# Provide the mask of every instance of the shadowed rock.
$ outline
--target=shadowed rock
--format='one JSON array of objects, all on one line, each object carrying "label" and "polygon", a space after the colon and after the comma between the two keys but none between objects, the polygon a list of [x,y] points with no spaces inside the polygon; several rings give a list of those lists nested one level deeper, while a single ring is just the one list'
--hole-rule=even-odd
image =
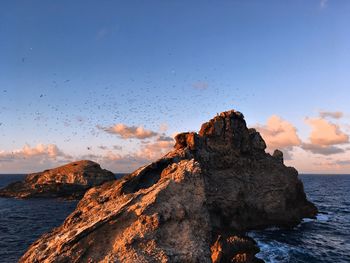
[{"label": "shadowed rock", "polygon": [[63,166],[37,173],[27,175],[24,181],[20,181],[9,184],[8,186],[0,190],[0,196],[7,197],[27,198],[40,197],[54,197],[74,199],[80,199],[89,188],[100,185],[105,182],[114,180],[115,178],[113,173],[107,170],[101,169],[100,165],[94,162],[86,160],[81,161],[73,162]]},{"label": "shadowed rock", "polygon": [[282,163],[283,163],[283,152],[277,149],[276,149],[273,154],[272,156],[278,160]]},{"label": "shadowed rock", "polygon": [[262,262],[254,256],[259,250],[254,241],[243,234],[248,230],[270,226],[292,226],[297,224],[305,217],[314,217],[317,212],[316,207],[306,199],[302,184],[295,169],[284,165],[280,160],[265,152],[266,145],[260,134],[253,129],[248,129],[241,113],[232,110],[220,114],[202,125],[199,133],[184,133],[177,135],[174,149],[159,160],[138,170],[118,181],[90,189],[79,203],[76,209],[61,226],[44,235],[34,243],[20,260],[20,262],[214,262]]}]

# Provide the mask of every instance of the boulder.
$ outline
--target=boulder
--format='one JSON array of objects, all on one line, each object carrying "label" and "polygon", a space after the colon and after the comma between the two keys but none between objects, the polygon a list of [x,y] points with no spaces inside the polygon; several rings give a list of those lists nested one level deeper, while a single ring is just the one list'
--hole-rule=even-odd
[{"label": "boulder", "polygon": [[80,199],[89,188],[100,185],[108,181],[116,179],[113,173],[104,169],[101,169],[100,165],[94,162],[87,160],[83,160],[70,163],[63,166],[37,173],[28,174],[23,181],[15,182],[0,190],[0,196],[5,197],[30,198],[37,197],[55,197],[73,199]]},{"label": "boulder", "polygon": [[305,217],[315,217],[317,210],[315,206],[307,200],[296,170],[286,166],[278,159],[265,152],[266,145],[259,133],[252,129],[247,129],[243,114],[233,110],[220,114],[201,126],[200,133],[184,133],[177,135],[174,149],[156,162],[142,167],[120,180],[90,189],[79,203],[76,209],[61,226],[44,235],[32,245],[19,262],[202,262],[262,262],[254,256],[259,250],[255,242],[245,235],[246,231],[272,226],[288,227],[296,225]]}]

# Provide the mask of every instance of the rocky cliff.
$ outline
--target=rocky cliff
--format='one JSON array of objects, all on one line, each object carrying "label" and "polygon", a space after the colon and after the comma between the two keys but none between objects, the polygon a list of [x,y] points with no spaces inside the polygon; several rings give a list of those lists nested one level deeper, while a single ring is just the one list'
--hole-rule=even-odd
[{"label": "rocky cliff", "polygon": [[244,235],[247,230],[272,226],[291,226],[299,223],[303,217],[315,217],[317,208],[307,200],[296,170],[283,164],[283,157],[279,151],[272,156],[265,152],[265,142],[254,129],[248,129],[242,114],[233,110],[222,113],[203,125],[199,133],[184,133],[177,135],[174,150],[155,162],[140,168],[121,180],[90,189],[79,203],[76,209],[61,226],[46,234],[33,244],[19,262],[254,262],[260,262],[254,255],[259,251],[254,241]]},{"label": "rocky cliff", "polygon": [[101,169],[100,165],[94,162],[86,160],[73,162],[63,166],[37,173],[30,174],[26,176],[24,181],[15,182],[0,190],[0,196],[7,197],[29,198],[36,197],[56,197],[77,199],[82,197],[89,188],[100,185],[105,182],[114,180],[115,178],[113,173],[107,170]]}]

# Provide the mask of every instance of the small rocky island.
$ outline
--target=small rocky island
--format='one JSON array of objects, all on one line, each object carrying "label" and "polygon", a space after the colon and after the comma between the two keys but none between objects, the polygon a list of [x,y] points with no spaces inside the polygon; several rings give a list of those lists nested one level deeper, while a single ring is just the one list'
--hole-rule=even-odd
[{"label": "small rocky island", "polygon": [[295,169],[284,165],[282,152],[278,151],[272,156],[265,152],[266,145],[260,134],[253,129],[248,129],[242,113],[232,110],[220,114],[201,126],[199,133],[190,132],[177,135],[174,150],[155,162],[140,168],[131,174],[117,181],[90,189],[79,203],[76,209],[61,226],[44,235],[32,245],[22,257],[19,262],[206,262],[263,262],[254,256],[259,250],[254,240],[244,235],[246,231],[271,226],[289,227],[297,224],[305,217],[315,217],[318,209],[306,199],[302,184]]},{"label": "small rocky island", "polygon": [[108,181],[116,180],[113,173],[107,170],[101,168],[99,164],[88,160],[83,160],[70,163],[63,166],[37,173],[30,174],[26,176],[24,181],[20,181],[9,184],[8,186],[0,190],[0,196],[3,197],[30,198],[40,197],[45,198],[55,198],[76,199],[80,199],[89,188],[100,185]]}]

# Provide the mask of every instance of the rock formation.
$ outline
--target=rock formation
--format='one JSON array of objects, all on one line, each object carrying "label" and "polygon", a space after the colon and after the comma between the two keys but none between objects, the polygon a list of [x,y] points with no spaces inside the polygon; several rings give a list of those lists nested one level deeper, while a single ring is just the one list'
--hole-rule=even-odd
[{"label": "rock formation", "polygon": [[270,226],[291,226],[297,224],[305,217],[314,217],[317,212],[316,207],[306,199],[302,184],[295,169],[284,165],[279,153],[275,157],[265,152],[266,145],[260,134],[253,129],[248,129],[241,113],[232,110],[222,113],[203,125],[199,133],[184,133],[177,135],[174,150],[155,162],[140,168],[131,174],[118,181],[90,189],[79,203],[76,209],[61,226],[44,235],[32,245],[19,262],[202,262],[262,262],[254,256],[259,250],[252,239],[244,236],[245,231]]},{"label": "rock formation", "polygon": [[37,173],[27,175],[24,181],[15,182],[0,190],[0,196],[7,197],[27,198],[38,197],[55,197],[73,199],[80,199],[89,188],[100,185],[105,182],[114,180],[115,178],[113,173],[104,169],[101,169],[100,165],[94,162],[86,160],[81,161],[73,162],[63,166]]}]

